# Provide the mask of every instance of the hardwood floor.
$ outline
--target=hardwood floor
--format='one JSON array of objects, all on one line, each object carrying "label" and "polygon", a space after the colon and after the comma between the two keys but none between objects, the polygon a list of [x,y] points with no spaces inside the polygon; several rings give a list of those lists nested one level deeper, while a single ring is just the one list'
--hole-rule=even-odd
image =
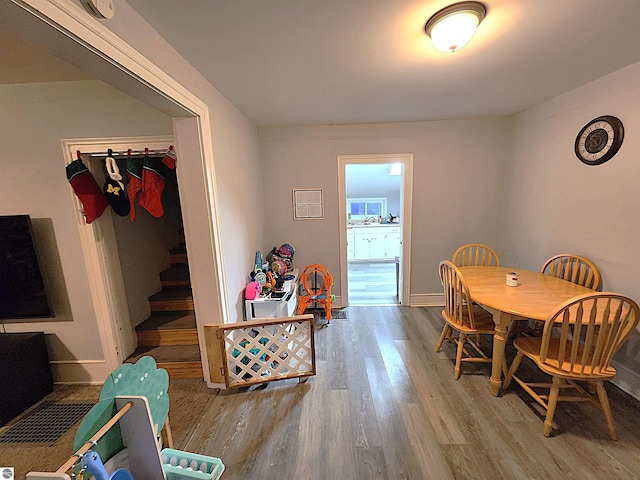
[{"label": "hardwood floor", "polygon": [[[170,379],[170,418],[176,448],[223,459],[226,469],[222,480],[447,479],[631,479],[640,477],[640,403],[609,383],[607,387],[620,440],[611,442],[602,413],[587,403],[560,403],[555,416],[556,428],[550,439],[543,436],[543,422],[517,385],[498,398],[489,395],[489,364],[464,364],[461,379],[455,382],[453,371],[454,345],[445,344],[441,353],[433,351],[443,324],[439,308],[394,307],[348,307],[346,319],[334,319],[328,327],[320,320],[316,331],[317,375],[302,383],[292,379],[246,389],[222,391],[208,390],[200,380]],[[30,453],[26,445],[1,445],[0,466],[11,465],[26,455],[34,471],[43,461],[56,466],[54,455],[63,455],[57,466],[69,457],[70,447],[60,446]],[[519,373],[527,374],[525,361]]]},{"label": "hardwood floor", "polygon": [[559,431],[551,438],[544,438],[542,421],[513,388],[499,399],[489,394],[489,365],[464,364],[462,378],[456,382],[453,377],[454,346],[449,344],[437,355],[434,350],[443,323],[439,308],[349,307],[346,320],[334,319],[329,327],[318,329],[316,336],[318,375],[299,385],[296,381],[277,382],[247,391],[228,391],[211,398],[183,449],[220,457],[226,465],[225,479],[495,479],[586,479],[638,478],[640,471],[640,404],[613,386],[607,385],[620,438],[619,442],[610,441],[603,415],[590,404],[561,404],[555,416]]},{"label": "hardwood floor", "polygon": [[353,306],[361,305],[397,305],[398,303],[396,280],[396,267],[395,262],[376,262],[370,263],[348,262],[348,270],[349,304]]}]

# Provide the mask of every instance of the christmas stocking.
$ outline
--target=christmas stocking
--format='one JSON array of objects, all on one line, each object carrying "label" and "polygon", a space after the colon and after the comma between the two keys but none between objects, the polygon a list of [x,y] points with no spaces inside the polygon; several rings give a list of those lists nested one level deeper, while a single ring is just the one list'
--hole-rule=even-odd
[{"label": "christmas stocking", "polygon": [[155,217],[160,219],[164,214],[164,209],[162,203],[162,193],[165,187],[165,178],[163,174],[163,168],[162,159],[154,159],[145,155],[142,172],[142,190],[138,200],[139,204]]},{"label": "christmas stocking", "polygon": [[89,224],[94,220],[100,217],[109,204],[106,198],[94,178],[80,158],[67,165],[66,170],[67,178],[72,187],[82,204],[86,223]]},{"label": "christmas stocking", "polygon": [[126,190],[130,205],[131,221],[134,222],[136,218],[136,215],[134,203],[136,197],[141,190],[142,186],[142,166],[133,159],[127,158],[126,171],[127,181]]},{"label": "christmas stocking", "polygon": [[173,145],[170,145],[163,159],[163,164],[167,166],[167,167],[171,169],[175,169],[175,166],[177,158],[176,154],[173,149]]},{"label": "christmas stocking", "polygon": [[131,208],[127,198],[126,197],[126,190],[119,170],[114,158],[108,156],[105,160],[106,169],[109,177],[106,181],[103,189],[106,197],[115,213],[121,216],[125,216],[129,215]]}]

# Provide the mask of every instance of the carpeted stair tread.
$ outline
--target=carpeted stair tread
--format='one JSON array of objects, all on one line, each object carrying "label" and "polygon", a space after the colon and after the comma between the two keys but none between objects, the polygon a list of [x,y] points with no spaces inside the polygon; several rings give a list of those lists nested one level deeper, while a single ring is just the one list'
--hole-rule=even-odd
[{"label": "carpeted stair tread", "polygon": [[136,331],[141,332],[155,330],[191,329],[196,329],[196,322],[194,313],[191,311],[162,311],[158,312],[153,312],[150,317],[136,327]]},{"label": "carpeted stair tread", "polygon": [[170,250],[170,254],[186,254],[186,245],[183,243]]},{"label": "carpeted stair tread", "polygon": [[193,312],[182,310],[167,310],[165,311],[153,311],[151,316],[146,320],[136,327],[137,338],[139,347],[179,345],[198,345],[198,335],[195,317]]},{"label": "carpeted stair tread", "polygon": [[188,264],[186,249],[184,245],[178,247],[170,250],[170,257],[172,264]]},{"label": "carpeted stair tread", "polygon": [[159,292],[149,297],[149,302],[156,301],[186,300],[192,300],[192,291],[190,286],[171,286],[164,288]]},{"label": "carpeted stair tread", "polygon": [[149,297],[149,303],[152,312],[165,311],[194,310],[194,307],[191,286],[168,286],[170,287],[165,287],[159,292]]},{"label": "carpeted stair tread", "polygon": [[171,378],[202,378],[202,367],[199,349],[199,345],[178,345],[174,346],[140,347],[125,361],[128,363],[135,363],[143,356],[148,355],[154,358],[158,367],[166,370]]},{"label": "carpeted stair tread", "polygon": [[160,273],[160,279],[163,286],[167,286],[190,285],[190,277],[188,265],[184,263],[178,263],[180,264],[175,264],[170,268]]}]

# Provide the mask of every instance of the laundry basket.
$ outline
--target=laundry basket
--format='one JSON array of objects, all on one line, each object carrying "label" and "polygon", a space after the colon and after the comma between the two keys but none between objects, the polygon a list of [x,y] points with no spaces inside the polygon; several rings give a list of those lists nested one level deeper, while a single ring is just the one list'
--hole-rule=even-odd
[{"label": "laundry basket", "polygon": [[161,451],[161,457],[167,480],[216,480],[220,478],[225,468],[223,463],[219,458],[211,457],[173,449],[166,448]]}]

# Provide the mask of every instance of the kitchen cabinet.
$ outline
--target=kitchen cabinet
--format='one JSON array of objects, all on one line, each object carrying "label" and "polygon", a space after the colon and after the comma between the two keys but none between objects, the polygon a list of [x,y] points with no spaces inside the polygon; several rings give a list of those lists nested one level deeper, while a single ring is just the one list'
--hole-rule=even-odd
[{"label": "kitchen cabinet", "polygon": [[371,260],[384,258],[386,247],[385,238],[383,233],[375,233],[373,232],[367,233],[355,232],[355,253],[354,258],[357,260]]},{"label": "kitchen cabinet", "polygon": [[400,254],[400,226],[380,225],[378,226],[373,226],[353,227],[347,231],[347,254],[348,260],[389,260]]},{"label": "kitchen cabinet", "polygon": [[390,227],[390,229],[387,233],[386,240],[386,257],[390,259],[394,258],[400,255],[401,249],[401,233],[399,227]]},{"label": "kitchen cabinet", "polygon": [[351,261],[355,259],[355,235],[352,229],[348,229],[347,234],[347,261]]}]

